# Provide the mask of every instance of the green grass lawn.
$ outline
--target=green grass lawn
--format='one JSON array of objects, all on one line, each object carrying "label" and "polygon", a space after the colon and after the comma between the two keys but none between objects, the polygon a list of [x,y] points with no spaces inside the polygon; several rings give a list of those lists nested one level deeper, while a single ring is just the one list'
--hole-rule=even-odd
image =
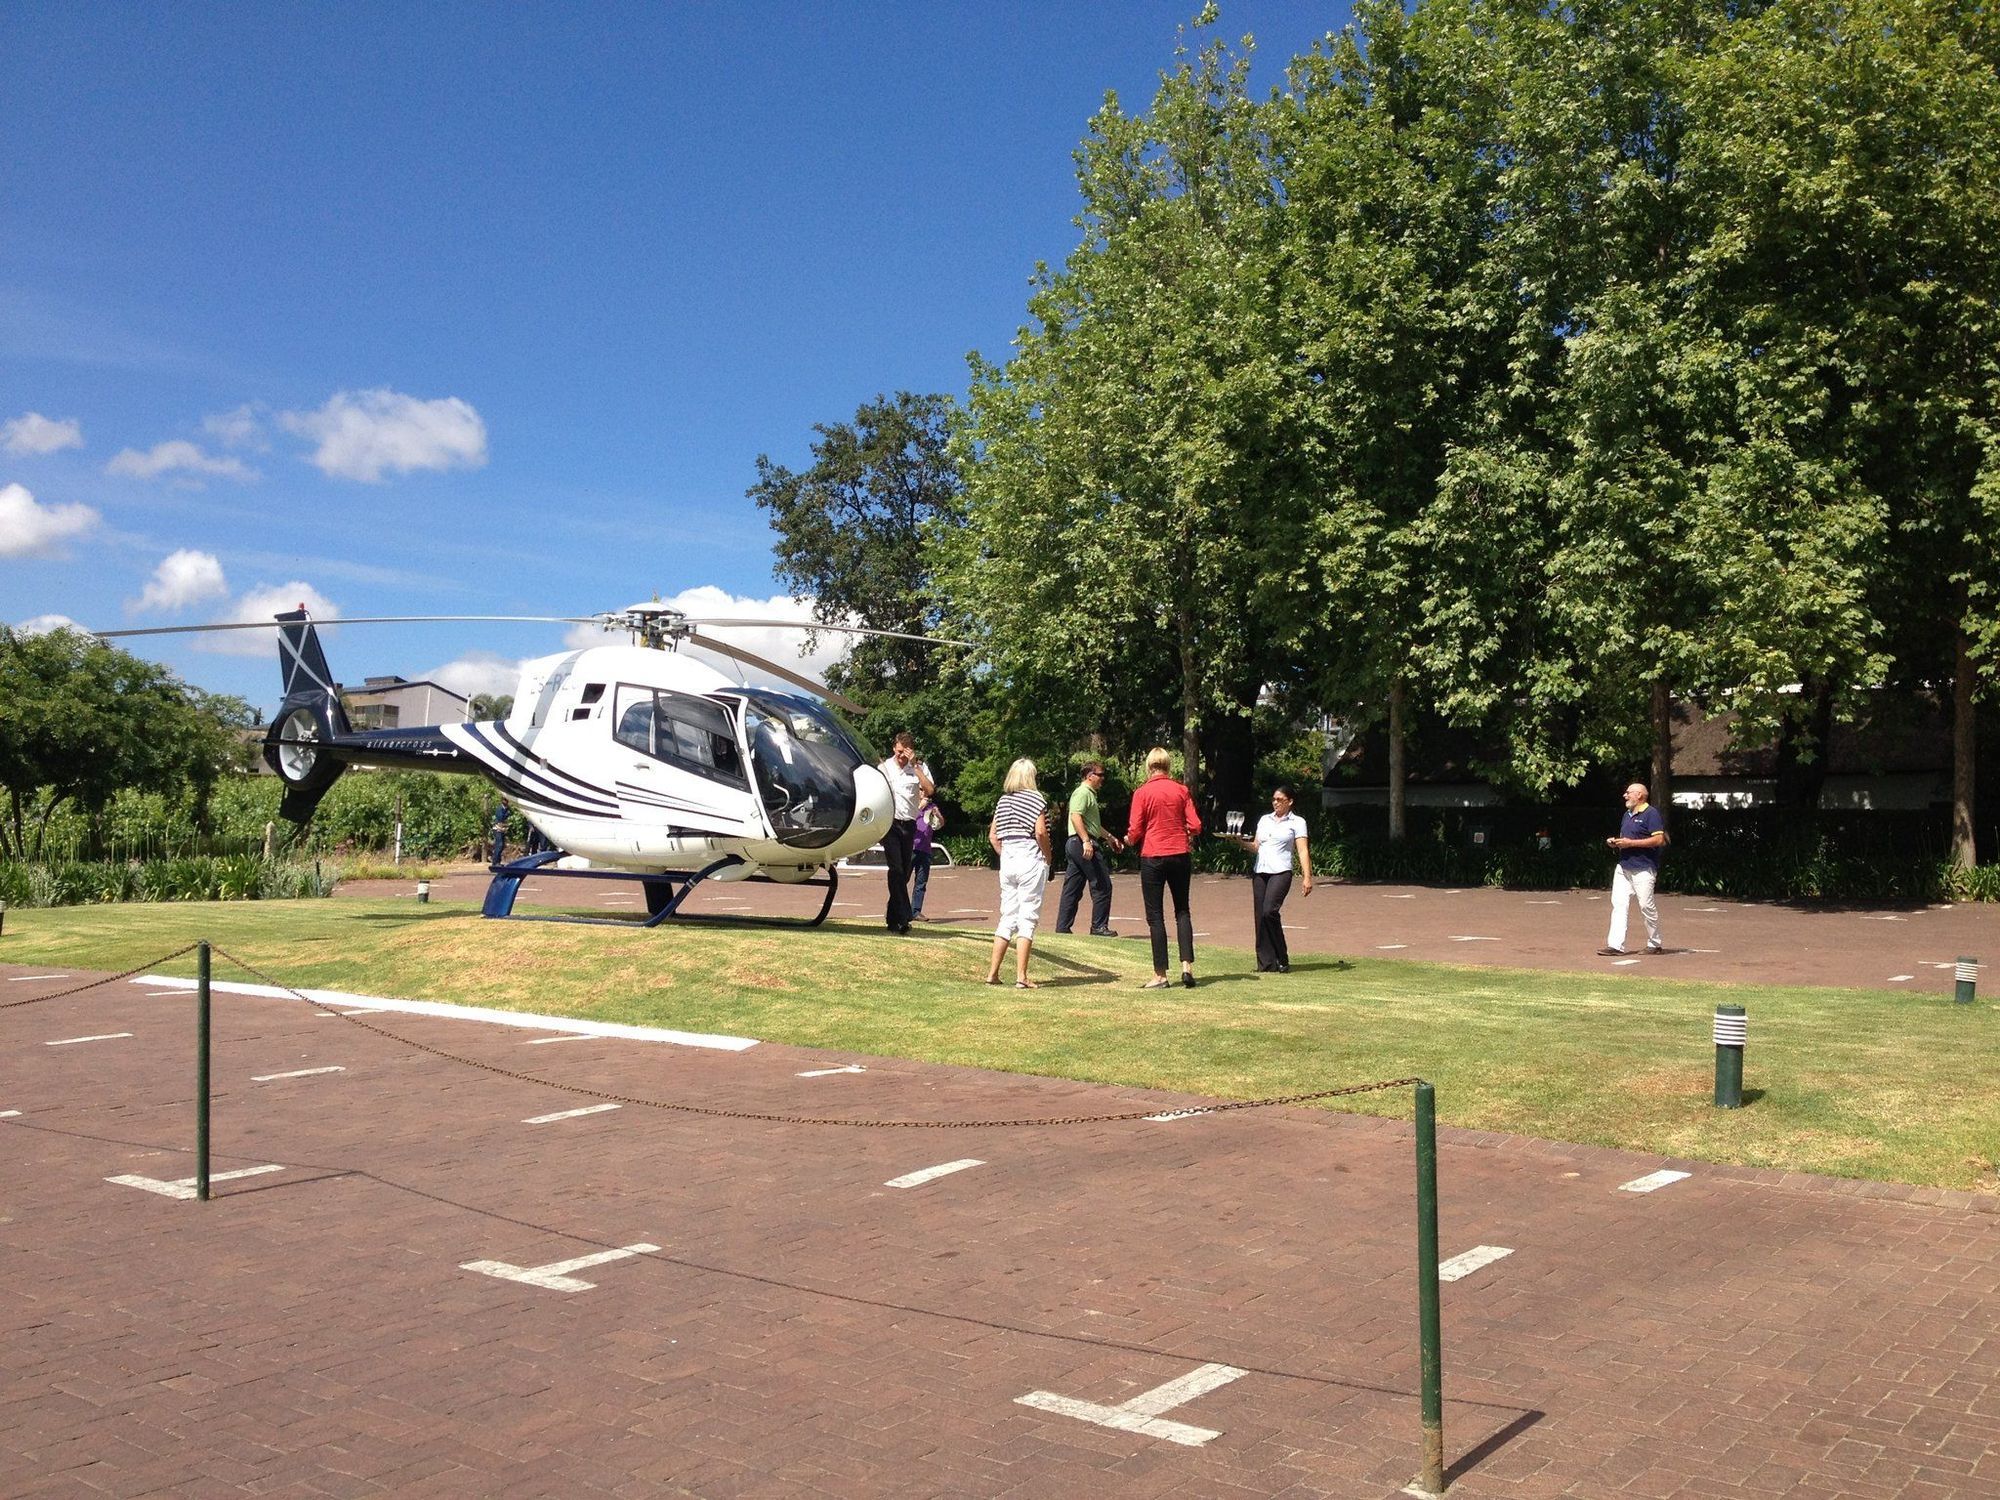
[{"label": "green grass lawn", "polygon": [[[1070,937],[1037,944],[1035,991],[983,986],[988,934],[932,926],[908,939],[838,922],[816,931],[699,924],[653,931],[482,920],[474,907],[403,900],[134,905],[7,912],[0,962],[126,970],[202,936],[287,983],[698,1030],[932,1061],[1236,1098],[1274,1095],[1418,1074],[1434,1081],[1444,1123],[1708,1160],[1958,1188],[2000,1191],[2000,1125],[1992,1105],[2000,1064],[2000,1016],[1991,1002],[1959,1007],[1947,997],[1854,990],[1729,986],[1303,955],[1289,976],[1259,976],[1246,952],[1205,947],[1199,989],[1140,992],[1150,967],[1143,944]],[[1715,1110],[1710,1022],[1719,1000],[1747,1006],[1746,1109]],[[1406,1090],[1331,1101],[1331,1108],[1407,1115]],[[218,956],[216,978],[241,977]],[[192,955],[168,967],[192,974]]]}]

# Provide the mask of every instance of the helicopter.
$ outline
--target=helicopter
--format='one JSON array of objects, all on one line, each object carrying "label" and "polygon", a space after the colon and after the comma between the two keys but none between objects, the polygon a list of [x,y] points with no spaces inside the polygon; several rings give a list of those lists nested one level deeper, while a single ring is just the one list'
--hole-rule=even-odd
[{"label": "helicopter", "polygon": [[[812,926],[824,921],[837,889],[837,861],[877,843],[890,828],[893,804],[888,783],[828,704],[858,714],[860,706],[820,683],[703,631],[719,627],[776,626],[954,644],[936,638],[847,626],[739,619],[697,619],[656,601],[594,616],[382,616],[339,620],[339,625],[496,619],[581,624],[629,632],[632,644],[588,646],[525,661],[507,717],[438,725],[356,730],[350,724],[310,613],[304,606],[264,621],[98,632],[103,637],[276,627],[283,696],[262,744],[265,762],[284,782],[281,815],[303,828],[338,777],[351,765],[484,775],[551,847],[492,869],[484,915],[507,918],[526,875],[641,880],[651,927],[676,914],[698,884],[750,880],[822,886],[827,892]],[[699,634],[701,646],[805,690],[804,694],[742,684],[679,648]],[[567,918],[630,926],[623,920]]]}]

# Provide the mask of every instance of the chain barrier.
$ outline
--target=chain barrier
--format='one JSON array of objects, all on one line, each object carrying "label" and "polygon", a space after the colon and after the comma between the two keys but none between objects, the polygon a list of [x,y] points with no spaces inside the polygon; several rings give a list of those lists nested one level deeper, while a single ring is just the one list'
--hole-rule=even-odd
[{"label": "chain barrier", "polygon": [[201,945],[197,941],[123,973],[96,979],[68,989],[22,999],[0,1003],[0,1010],[16,1008],[68,997],[96,988],[136,977],[157,966],[195,951]]},{"label": "chain barrier", "polygon": [[[658,1100],[554,1080],[471,1058],[373,1024],[354,1014],[335,1011],[216,944],[210,951],[259,981],[291,997],[389,1041],[458,1064],[498,1076],[604,1102],[714,1118],[778,1124],[895,1129],[995,1129],[1119,1123],[1169,1115],[1175,1118],[1282,1106],[1413,1086],[1419,1079],[1400,1078],[1263,1098],[1163,1109],[1156,1106],[1109,1114],[986,1120],[867,1119],[804,1116],[730,1109]],[[64,991],[9,1003],[0,1009],[55,999],[131,978],[197,949],[200,943],[191,943],[146,965]]]}]

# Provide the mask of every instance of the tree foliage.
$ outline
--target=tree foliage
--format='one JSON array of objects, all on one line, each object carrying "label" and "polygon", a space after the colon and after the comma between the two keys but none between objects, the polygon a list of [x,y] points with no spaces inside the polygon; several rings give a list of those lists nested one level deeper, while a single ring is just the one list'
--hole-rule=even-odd
[{"label": "tree foliage", "polygon": [[0,784],[7,796],[5,823],[0,828],[0,852],[23,858],[35,856],[49,817],[71,802],[89,817],[95,839],[104,809],[121,789],[191,792],[199,824],[206,821],[206,800],[221,776],[246,764],[247,752],[235,730],[252,722],[251,710],[239,699],[208,694],[182,684],[171,672],[71,629],[29,635],[0,625]]}]

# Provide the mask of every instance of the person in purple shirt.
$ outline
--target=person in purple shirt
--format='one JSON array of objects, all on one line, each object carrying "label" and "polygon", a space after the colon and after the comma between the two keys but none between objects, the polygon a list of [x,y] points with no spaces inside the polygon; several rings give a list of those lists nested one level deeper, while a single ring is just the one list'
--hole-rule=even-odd
[{"label": "person in purple shirt", "polygon": [[1647,954],[1665,953],[1655,896],[1660,854],[1667,842],[1662,815],[1649,804],[1649,790],[1644,784],[1632,783],[1624,791],[1625,812],[1618,835],[1606,839],[1606,845],[1620,855],[1612,883],[1610,925],[1605,947],[1598,951],[1607,956],[1625,954],[1629,901],[1636,898],[1647,929]]}]

